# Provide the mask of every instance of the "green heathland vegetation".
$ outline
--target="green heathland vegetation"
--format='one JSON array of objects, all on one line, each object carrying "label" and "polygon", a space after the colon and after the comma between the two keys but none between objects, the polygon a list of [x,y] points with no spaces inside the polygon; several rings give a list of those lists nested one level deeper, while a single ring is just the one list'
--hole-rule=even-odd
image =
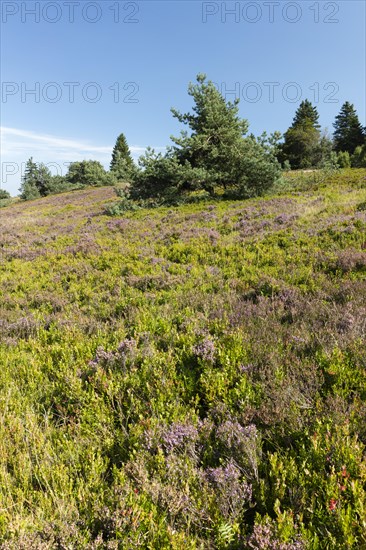
[{"label": "green heathland vegetation", "polygon": [[5,549],[254,549],[366,549],[366,365],[365,352],[366,308],[366,169],[338,170],[316,184],[309,175],[305,190],[292,174],[294,191],[244,201],[216,200],[170,208],[141,209],[112,218],[104,213],[115,199],[112,187],[86,189],[2,208],[0,222],[0,548]]}]

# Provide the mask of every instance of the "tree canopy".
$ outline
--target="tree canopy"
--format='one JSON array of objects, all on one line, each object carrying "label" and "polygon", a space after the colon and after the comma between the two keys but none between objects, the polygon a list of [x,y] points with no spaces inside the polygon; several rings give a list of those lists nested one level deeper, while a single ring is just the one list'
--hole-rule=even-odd
[{"label": "tree canopy", "polygon": [[219,190],[243,197],[260,194],[273,183],[279,172],[279,166],[274,154],[252,136],[246,136],[249,122],[239,117],[238,100],[228,103],[212,82],[207,80],[205,75],[199,73],[196,84],[189,84],[188,93],[193,99],[194,104],[192,112],[182,114],[177,109],[172,109],[172,115],[187,127],[178,137],[171,137],[174,145],[170,147],[165,155],[156,155],[151,149],[139,160],[140,170],[134,179],[131,189],[131,195],[135,198],[178,193],[200,190],[213,194]]},{"label": "tree canopy", "polygon": [[365,135],[364,130],[358,118],[358,116],[353,104],[346,101],[342,106],[340,111],[335,120],[334,125],[334,144],[336,151],[346,151],[350,154],[353,154],[357,146],[362,146],[365,140]]},{"label": "tree canopy", "polygon": [[320,139],[321,138],[318,121],[319,117],[316,107],[312,105],[310,101],[306,100],[301,103],[296,112],[291,127],[284,133],[284,141],[282,151],[283,160],[287,160],[293,169],[304,168],[308,168],[317,164],[319,155]]},{"label": "tree canopy", "polygon": [[50,170],[42,163],[38,164],[34,162],[32,156],[27,162],[19,191],[21,192],[20,197],[24,200],[29,200],[45,196],[49,193],[49,188],[52,176]]},{"label": "tree canopy", "polygon": [[106,185],[114,183],[113,178],[107,173],[102,165],[99,161],[91,160],[84,160],[80,162],[74,162],[70,164],[66,178],[69,183],[80,186],[97,186]]},{"label": "tree canopy", "polygon": [[115,145],[112,152],[112,157],[110,165],[110,169],[118,180],[130,181],[135,170],[135,167],[128,144],[125,136],[122,132],[118,137]]},{"label": "tree canopy", "polygon": [[294,117],[292,126],[293,128],[306,127],[310,125],[314,128],[319,129],[321,125],[318,123],[319,115],[317,109],[309,100],[305,99],[306,100],[302,101],[296,112]]}]

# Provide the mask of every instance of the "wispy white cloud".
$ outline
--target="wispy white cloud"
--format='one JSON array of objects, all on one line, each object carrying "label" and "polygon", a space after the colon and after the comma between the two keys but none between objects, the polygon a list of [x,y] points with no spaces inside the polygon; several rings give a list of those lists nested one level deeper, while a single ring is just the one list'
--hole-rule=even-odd
[{"label": "wispy white cloud", "polygon": [[[98,146],[80,141],[68,139],[60,138],[56,136],[45,134],[38,134],[34,132],[25,130],[6,127],[1,127],[1,132],[2,152],[4,147],[6,153],[14,150],[13,146],[29,147],[31,149],[35,146],[38,148],[44,148],[49,151],[60,150],[68,150],[79,153],[96,153],[110,155],[113,145],[103,146]],[[130,146],[131,153],[140,153],[144,151],[145,147],[135,146]],[[17,138],[22,138],[28,140],[22,142]]]},{"label": "wispy white cloud", "polygon": [[[87,159],[99,160],[107,168],[109,164],[114,144],[98,145],[80,140],[72,139],[15,128],[5,127],[0,127],[1,145],[1,161],[2,187],[14,193],[19,188],[22,172],[25,162],[32,156],[36,162],[42,162],[50,165],[51,171],[53,166],[60,165],[62,173],[66,173],[67,165],[71,162]],[[146,147],[133,145],[129,147],[132,155],[135,160],[145,151]],[[158,150],[164,150],[164,147],[154,147]]]}]

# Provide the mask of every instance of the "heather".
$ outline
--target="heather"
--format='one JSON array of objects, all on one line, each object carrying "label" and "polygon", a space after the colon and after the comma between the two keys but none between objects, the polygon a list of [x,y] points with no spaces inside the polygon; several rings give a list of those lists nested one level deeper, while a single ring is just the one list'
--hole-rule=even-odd
[{"label": "heather", "polygon": [[0,547],[6,549],[122,548],[257,549],[290,550],[366,547],[366,386],[365,382],[366,282],[366,169],[346,169],[331,173],[288,173],[270,195],[246,200],[211,200],[174,207],[143,208],[112,217],[105,214],[116,198],[112,187],[86,189],[3,207],[0,218],[0,416]]}]

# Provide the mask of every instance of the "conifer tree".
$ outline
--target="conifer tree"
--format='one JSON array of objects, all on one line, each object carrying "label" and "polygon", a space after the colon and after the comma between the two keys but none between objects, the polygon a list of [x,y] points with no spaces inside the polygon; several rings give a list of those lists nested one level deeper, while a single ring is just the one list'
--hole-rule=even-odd
[{"label": "conifer tree", "polygon": [[292,126],[293,128],[307,126],[311,125],[313,128],[318,129],[321,127],[318,123],[319,115],[316,107],[312,105],[311,101],[307,100],[302,101],[299,107],[296,112],[294,117]]},{"label": "conifer tree", "polygon": [[194,101],[193,112],[183,114],[172,108],[172,115],[187,127],[178,137],[171,137],[174,145],[169,147],[165,155],[157,154],[152,150],[148,150],[145,156],[138,159],[141,169],[135,176],[129,193],[133,198],[164,197],[172,197],[187,192],[202,190],[213,195],[218,188],[228,194],[243,197],[259,195],[273,184],[279,173],[279,165],[271,147],[266,147],[252,136],[246,136],[249,122],[239,117],[238,100],[228,103],[217,89],[213,82],[206,80],[205,74],[198,74],[197,83],[189,85],[188,93]]},{"label": "conifer tree", "polygon": [[128,182],[132,180],[136,168],[132,158],[126,138],[122,132],[118,137],[112,153],[112,158],[110,166],[110,170],[119,181],[126,181]]},{"label": "conifer tree", "polygon": [[33,157],[30,157],[27,162],[22,180],[23,184],[25,182],[36,185],[38,170],[37,164],[33,161]]},{"label": "conifer tree", "polygon": [[295,114],[292,125],[284,134],[284,143],[282,149],[282,161],[288,161],[293,169],[308,168],[313,166],[319,162],[320,131],[319,130],[320,126],[318,123],[319,115],[315,106],[314,107],[309,100],[302,101]]},{"label": "conifer tree", "polygon": [[181,163],[188,161],[192,168],[203,169],[216,174],[215,181],[225,187],[234,181],[237,177],[233,173],[238,166],[237,159],[238,150],[242,150],[244,143],[243,137],[248,129],[248,122],[238,117],[238,98],[232,103],[225,100],[212,82],[206,82],[206,76],[200,73],[197,77],[197,84],[189,84],[188,93],[194,101],[193,113],[182,114],[175,109],[171,109],[173,116],[190,129],[190,134],[186,131],[182,131],[179,138],[171,137],[175,145],[174,150]]},{"label": "conifer tree", "polygon": [[112,153],[112,158],[110,166],[111,171],[115,170],[122,159],[124,160],[126,165],[131,167],[133,166],[133,162],[127,141],[125,136],[122,132],[118,137]]},{"label": "conifer tree", "polygon": [[342,105],[340,112],[336,117],[333,125],[335,130],[333,135],[334,139],[334,143],[336,151],[346,151],[350,154],[354,154],[356,147],[363,145],[365,138],[364,130],[358,118],[358,116],[353,104],[352,104],[347,101]]},{"label": "conifer tree", "polygon": [[49,187],[52,176],[50,170],[42,163],[38,164],[34,162],[32,156],[27,162],[21,185],[20,192],[21,193],[20,197],[24,200],[31,200],[42,196],[46,196],[50,192]]},{"label": "conifer tree", "polygon": [[267,147],[252,135],[247,135],[249,125],[247,120],[239,117],[239,98],[232,102],[226,100],[224,96],[220,93],[212,81],[207,80],[205,74],[198,74],[196,84],[191,83],[188,88],[188,93],[194,100],[193,112],[183,114],[175,109],[171,109],[172,115],[189,128],[181,132],[180,137],[171,137],[174,144],[172,151],[179,164],[186,168],[185,181],[184,187],[189,189],[196,188],[201,188],[213,195],[216,189],[223,188],[227,194],[243,197],[259,195],[273,184],[278,174],[279,165],[272,149]]}]

